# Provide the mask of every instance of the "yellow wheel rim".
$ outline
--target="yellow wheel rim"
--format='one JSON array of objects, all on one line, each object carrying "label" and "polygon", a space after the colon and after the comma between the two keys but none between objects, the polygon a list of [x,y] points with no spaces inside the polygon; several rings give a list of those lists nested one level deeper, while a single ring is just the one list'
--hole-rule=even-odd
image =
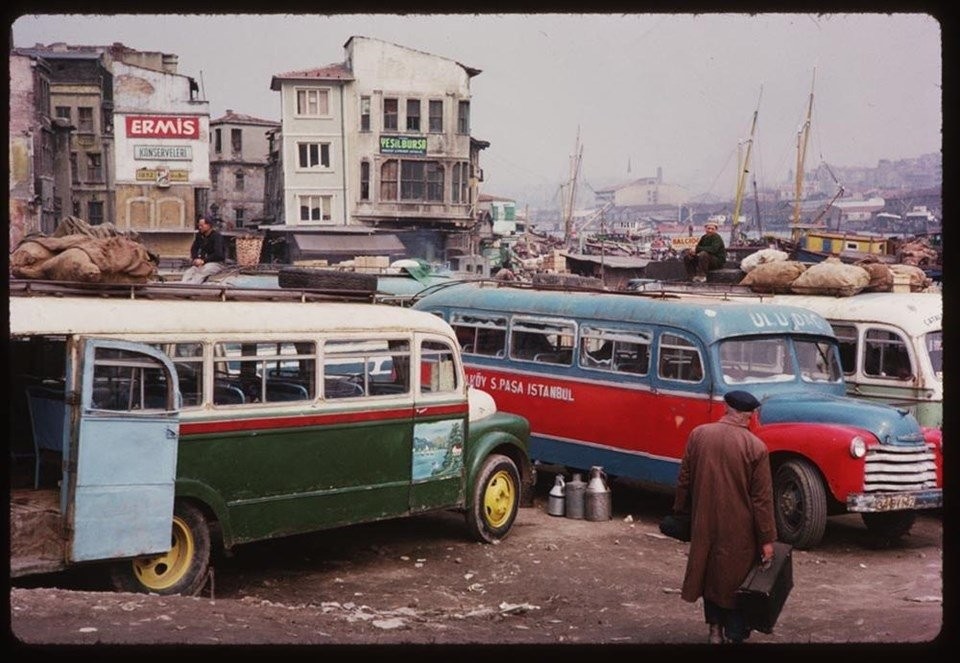
[{"label": "yellow wheel rim", "polygon": [[157,591],[169,588],[182,579],[190,567],[195,553],[194,539],[188,527],[184,521],[175,516],[173,522],[170,550],[160,555],[140,557],[133,560],[133,567],[134,573],[139,582],[147,589]]},{"label": "yellow wheel rim", "polygon": [[483,500],[485,518],[489,526],[495,529],[504,526],[512,515],[516,499],[516,486],[509,473],[502,470],[492,475],[485,489]]}]

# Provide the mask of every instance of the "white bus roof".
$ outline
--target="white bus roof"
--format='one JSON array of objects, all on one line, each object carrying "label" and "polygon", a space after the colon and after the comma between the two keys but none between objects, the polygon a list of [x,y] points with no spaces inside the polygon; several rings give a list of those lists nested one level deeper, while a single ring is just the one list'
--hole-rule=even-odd
[{"label": "white bus roof", "polygon": [[941,293],[909,293],[877,292],[875,293],[862,293],[847,297],[838,297],[818,295],[785,295],[763,296],[763,300],[773,303],[799,306],[816,312],[826,319],[832,321],[845,321],[884,322],[898,325],[913,337],[933,331],[942,331],[942,317],[943,305]]},{"label": "white bus roof", "polygon": [[85,296],[14,296],[9,298],[10,336],[37,334],[75,334],[111,336],[150,335],[192,333],[302,332],[351,331],[377,332],[414,330],[454,336],[447,323],[435,315],[396,306],[331,302],[267,301],[240,301],[101,298]]}]

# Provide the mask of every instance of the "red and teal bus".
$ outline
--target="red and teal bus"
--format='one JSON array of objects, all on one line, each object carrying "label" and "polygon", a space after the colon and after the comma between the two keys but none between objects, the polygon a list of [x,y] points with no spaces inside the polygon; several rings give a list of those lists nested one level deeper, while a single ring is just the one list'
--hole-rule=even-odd
[{"label": "red and teal bus", "polygon": [[433,315],[392,306],[336,302],[307,302],[281,291],[265,298],[246,293],[238,300],[205,299],[199,287],[187,298],[162,285],[125,287],[82,289],[35,283],[11,283],[9,348],[12,425],[11,576],[53,571],[79,563],[109,562],[114,585],[119,589],[167,594],[199,592],[207,579],[212,548],[444,509],[462,510],[470,533],[480,541],[497,542],[510,532],[524,491],[532,490],[534,475],[528,452],[529,424],[521,417],[497,411],[492,397],[467,384],[458,343],[449,325]]},{"label": "red and teal bus", "polygon": [[724,411],[723,394],[732,389],[748,390],[763,401],[751,428],[770,447],[779,538],[800,548],[814,547],[822,539],[828,515],[859,511],[869,530],[884,538],[897,538],[910,530],[917,510],[942,506],[942,490],[937,470],[942,458],[938,443],[927,441],[915,417],[905,410],[847,398],[838,344],[829,322],[814,312],[796,307],[726,301],[713,297],[665,297],[524,287],[486,282],[445,287],[424,295],[413,308],[435,313],[451,324],[460,341],[470,383],[492,394],[500,408],[523,415],[531,424],[531,454],[535,462],[581,470],[600,464],[610,476],[625,476],[656,489],[674,488],[686,439],[695,426],[718,419]]}]

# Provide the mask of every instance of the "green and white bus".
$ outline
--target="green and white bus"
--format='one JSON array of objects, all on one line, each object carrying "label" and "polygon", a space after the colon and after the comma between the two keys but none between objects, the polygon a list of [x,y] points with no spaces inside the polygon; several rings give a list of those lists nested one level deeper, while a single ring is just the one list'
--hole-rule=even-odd
[{"label": "green and white bus", "polygon": [[529,424],[521,417],[497,411],[491,396],[467,385],[457,339],[449,325],[432,314],[391,306],[337,302],[306,302],[296,295],[245,296],[239,301],[205,298],[198,287],[185,299],[182,287],[144,286],[80,288],[34,282],[10,284],[11,502],[11,576],[57,571],[81,563],[108,562],[116,589],[164,594],[196,594],[208,578],[212,548],[445,509],[464,511],[468,530],[480,541],[495,542],[509,533],[525,492],[532,489],[535,474],[528,453]]}]

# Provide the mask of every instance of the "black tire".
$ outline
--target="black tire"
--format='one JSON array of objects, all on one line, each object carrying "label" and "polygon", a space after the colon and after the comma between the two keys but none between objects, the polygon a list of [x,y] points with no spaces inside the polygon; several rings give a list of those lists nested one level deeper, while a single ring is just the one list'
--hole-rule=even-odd
[{"label": "black tire", "polygon": [[506,456],[492,453],[485,461],[478,475],[472,491],[472,500],[466,513],[467,524],[472,536],[481,542],[492,543],[506,537],[512,527],[519,509],[521,493],[520,475],[514,462]]},{"label": "black tire", "polygon": [[281,268],[278,273],[278,285],[282,288],[298,288],[331,291],[341,291],[371,293],[377,291],[378,278],[375,274],[334,270],[328,270],[304,268]]},{"label": "black tire", "polygon": [[901,538],[909,532],[915,521],[917,515],[915,511],[896,511],[889,512],[862,513],[861,517],[876,546],[881,547],[886,547]]},{"label": "black tire", "polygon": [[145,556],[113,564],[110,571],[111,582],[116,590],[121,591],[167,595],[195,595],[201,590],[206,581],[210,558],[211,541],[209,527],[201,511],[190,504],[177,502],[175,506],[171,538],[171,548],[168,552],[157,555]]},{"label": "black tire", "polygon": [[825,488],[817,472],[808,462],[801,460],[792,460],[784,463],[778,468],[773,479],[774,511],[779,540],[800,549],[807,549],[816,545],[821,541],[825,531],[827,516],[827,506]]}]

